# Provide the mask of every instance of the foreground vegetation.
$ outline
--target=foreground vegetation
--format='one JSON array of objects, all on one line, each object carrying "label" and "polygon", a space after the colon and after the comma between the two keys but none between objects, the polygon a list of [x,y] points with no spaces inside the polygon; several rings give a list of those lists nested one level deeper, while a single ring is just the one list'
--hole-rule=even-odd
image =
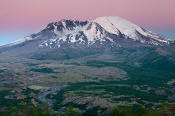
[{"label": "foreground vegetation", "polygon": [[[153,52],[140,57],[132,57],[132,53],[121,53],[123,51],[118,51],[121,52],[113,55],[120,55],[120,56],[113,57],[106,55],[105,58],[113,58],[113,60],[98,60],[105,57],[103,56],[98,59],[89,57],[82,60],[80,59],[75,59],[71,61],[40,61],[40,63],[36,62],[37,65],[29,63],[22,65],[20,60],[20,65],[15,65],[15,71],[14,67],[5,69],[3,66],[0,70],[0,116],[174,116],[175,114],[175,93],[175,61],[173,58],[166,56],[161,56],[158,54]],[[127,60],[123,60],[123,57],[127,57]],[[47,103],[47,98],[51,102]],[[43,98],[42,94],[47,97]],[[65,85],[64,88],[60,86]],[[25,68],[18,68],[23,67]]]},{"label": "foreground vegetation", "polygon": [[0,113],[1,116],[174,116],[175,114],[175,105],[165,105],[164,107],[157,110],[147,110],[139,106],[132,107],[126,106],[113,108],[112,110],[99,115],[99,113],[94,111],[95,110],[90,110],[84,113],[79,112],[77,109],[71,106],[66,109],[65,113],[61,114],[57,114],[51,110],[47,108],[48,107],[42,105],[42,106],[35,107],[30,104],[24,104],[26,105],[16,106],[18,107],[13,106],[9,106],[5,111]]}]

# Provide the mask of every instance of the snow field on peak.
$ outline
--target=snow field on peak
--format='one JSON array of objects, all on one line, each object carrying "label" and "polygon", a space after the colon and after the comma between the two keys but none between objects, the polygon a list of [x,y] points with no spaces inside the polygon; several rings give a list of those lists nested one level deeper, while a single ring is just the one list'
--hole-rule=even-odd
[{"label": "snow field on peak", "polygon": [[110,33],[118,35],[119,33],[120,32],[125,35],[131,38],[138,39],[136,34],[136,30],[141,30],[140,27],[126,20],[119,17],[111,16],[109,17],[100,17],[95,20],[94,21],[99,24],[106,30]]}]

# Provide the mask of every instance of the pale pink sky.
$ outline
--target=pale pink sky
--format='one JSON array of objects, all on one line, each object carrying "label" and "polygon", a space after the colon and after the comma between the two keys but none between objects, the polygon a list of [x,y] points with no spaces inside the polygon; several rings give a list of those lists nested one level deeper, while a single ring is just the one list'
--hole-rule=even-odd
[{"label": "pale pink sky", "polygon": [[[94,19],[101,16],[119,16],[129,20],[141,26],[151,29],[155,30],[158,32],[162,32],[162,29],[166,33],[170,32],[173,33],[175,32],[175,0],[0,0],[0,31],[3,32],[13,32],[13,33],[22,31],[24,33],[29,31],[34,33],[50,22],[57,21],[61,19],[75,19],[84,20],[88,19],[89,20]],[[0,41],[2,40],[0,37]]]}]

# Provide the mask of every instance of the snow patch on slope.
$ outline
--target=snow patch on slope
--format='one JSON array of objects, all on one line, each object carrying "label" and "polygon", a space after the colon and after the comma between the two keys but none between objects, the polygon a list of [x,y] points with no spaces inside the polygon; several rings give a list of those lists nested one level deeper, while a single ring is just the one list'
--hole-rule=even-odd
[{"label": "snow patch on slope", "polygon": [[113,16],[109,16],[111,17],[100,17],[95,20],[94,21],[99,24],[105,29],[109,32],[113,34],[114,34],[118,35],[119,33],[120,32],[125,35],[129,37],[134,39],[138,39],[136,34],[136,30],[141,30],[140,27],[126,20],[119,17]]},{"label": "snow patch on slope", "polygon": [[92,44],[96,42],[96,40],[100,40],[101,42],[106,40],[104,39],[105,37],[105,30],[101,29],[101,30],[97,28],[99,28],[97,24],[93,22],[92,21],[90,25],[88,25],[92,28],[88,29],[87,29],[83,31],[86,36],[88,40],[89,41],[87,42]]},{"label": "snow patch on slope", "polygon": [[122,18],[114,16],[110,16],[106,17],[100,17],[93,21],[99,24],[106,30],[110,33],[118,35],[119,33],[120,32],[126,36],[134,40],[139,40],[143,43],[144,43],[144,40],[140,40],[140,37],[137,34],[137,32],[142,35],[146,37],[152,38],[153,40],[158,41],[164,43],[169,43],[169,40],[165,38],[158,35],[157,34],[150,31],[145,30],[138,26]]}]

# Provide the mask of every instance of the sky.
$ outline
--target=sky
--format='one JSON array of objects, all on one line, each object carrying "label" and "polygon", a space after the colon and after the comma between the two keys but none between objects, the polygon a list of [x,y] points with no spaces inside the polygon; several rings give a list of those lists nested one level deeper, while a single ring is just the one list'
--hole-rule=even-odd
[{"label": "sky", "polygon": [[167,37],[175,39],[175,0],[0,0],[0,45],[15,41],[20,39],[33,33],[39,32],[42,29],[49,23],[58,21],[62,19],[87,20],[92,20],[98,17],[107,16],[118,16],[128,20],[151,31],[156,32]]}]

